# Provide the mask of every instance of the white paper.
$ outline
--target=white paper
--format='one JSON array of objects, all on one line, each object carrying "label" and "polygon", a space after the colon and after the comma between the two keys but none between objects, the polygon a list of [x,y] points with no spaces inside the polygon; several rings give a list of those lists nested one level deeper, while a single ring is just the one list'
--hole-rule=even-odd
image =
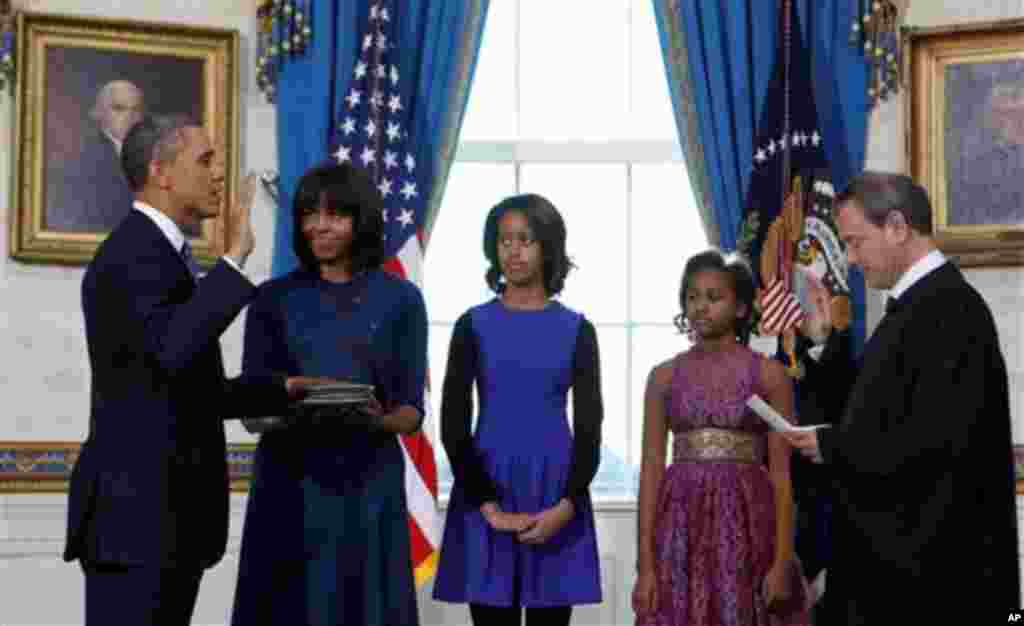
[{"label": "white paper", "polygon": [[775,430],[781,432],[806,432],[829,426],[829,424],[820,424],[805,426],[795,426],[791,424],[766,402],[755,393],[748,399],[746,404]]}]

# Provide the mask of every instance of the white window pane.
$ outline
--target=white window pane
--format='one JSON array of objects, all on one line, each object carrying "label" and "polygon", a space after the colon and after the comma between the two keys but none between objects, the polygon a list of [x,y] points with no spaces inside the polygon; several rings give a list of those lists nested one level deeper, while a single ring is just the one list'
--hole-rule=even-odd
[{"label": "white window pane", "polygon": [[569,274],[562,297],[565,304],[581,312],[594,322],[623,323],[626,315],[626,204],[626,170],[624,165],[594,164],[525,164],[521,170],[521,192],[542,194],[556,206],[566,222],[568,252],[578,267]]},{"label": "white window pane", "polygon": [[629,55],[627,34],[629,10],[626,0],[575,0],[521,0],[520,78],[521,82],[521,137],[531,139],[581,139],[598,140],[619,137],[624,133],[628,119],[628,101],[627,76]]},{"label": "white window pane", "polygon": [[628,462],[630,423],[631,416],[627,400],[627,340],[626,329],[622,327],[609,327],[596,325],[600,357],[602,398],[604,410],[602,434],[601,464],[590,491],[595,498],[615,498],[630,497],[634,495],[635,471]]},{"label": "white window pane", "polygon": [[679,313],[679,289],[686,258],[709,247],[683,165],[671,164],[639,164],[632,167],[632,319],[637,322],[668,323]]},{"label": "white window pane", "polygon": [[[631,355],[632,359],[631,386],[631,407],[634,417],[631,426],[630,438],[631,442],[630,458],[638,472],[642,456],[642,441],[644,410],[644,396],[648,375],[655,366],[673,357],[680,352],[688,348],[689,343],[685,336],[678,333],[674,327],[658,326],[639,326],[632,329]],[[671,460],[671,446],[667,450],[667,458]]]},{"label": "white window pane", "polygon": [[483,226],[488,211],[503,198],[514,193],[515,185],[514,165],[506,164],[455,163],[451,168],[446,191],[438,217],[434,224],[425,255],[424,294],[430,321],[454,322],[468,307],[481,303],[494,295],[486,287],[485,275],[488,265],[483,252]]},{"label": "white window pane", "polygon": [[631,96],[629,135],[634,138],[670,140],[677,141],[678,137],[672,106],[652,0],[632,0],[631,81],[629,92]]},{"label": "white window pane", "polygon": [[490,3],[483,33],[481,45],[460,137],[461,141],[484,140],[512,140],[517,137],[516,84],[514,79],[516,66],[516,46],[515,37],[516,3],[505,0]]}]

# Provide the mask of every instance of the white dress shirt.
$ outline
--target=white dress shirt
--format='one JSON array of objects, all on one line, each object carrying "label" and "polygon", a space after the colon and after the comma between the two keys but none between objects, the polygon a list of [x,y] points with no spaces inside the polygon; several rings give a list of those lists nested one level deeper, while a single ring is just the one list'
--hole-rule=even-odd
[{"label": "white dress shirt", "polygon": [[[174,250],[180,254],[183,246],[186,240],[184,235],[179,226],[169,217],[164,213],[143,202],[136,200],[133,204],[134,208],[150,218],[160,230],[171,244]],[[221,258],[241,274],[245,276],[244,272],[234,260],[225,255]]]},{"label": "white dress shirt", "polygon": [[928,274],[942,266],[946,262],[946,258],[940,251],[936,249],[920,259],[911,266],[899,279],[896,283],[889,291],[888,296],[897,299],[911,287],[918,282]]},{"label": "white dress shirt", "polygon": [[103,129],[103,135],[113,143],[117,156],[120,157],[122,149],[123,142],[117,139],[110,133]]}]

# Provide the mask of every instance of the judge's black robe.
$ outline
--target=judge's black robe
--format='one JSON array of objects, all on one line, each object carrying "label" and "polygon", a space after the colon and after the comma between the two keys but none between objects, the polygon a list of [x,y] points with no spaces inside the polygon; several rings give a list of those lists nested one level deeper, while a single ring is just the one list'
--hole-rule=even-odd
[{"label": "judge's black robe", "polygon": [[[826,581],[826,624],[840,626],[910,623],[988,623],[991,615],[1006,620],[1007,611],[1020,605],[1019,561],[1007,373],[992,314],[983,299],[952,263],[946,263],[911,286],[884,317],[869,341],[838,426],[818,431],[820,449],[834,480],[833,554]],[[969,621],[958,621],[957,615],[970,615]]]}]

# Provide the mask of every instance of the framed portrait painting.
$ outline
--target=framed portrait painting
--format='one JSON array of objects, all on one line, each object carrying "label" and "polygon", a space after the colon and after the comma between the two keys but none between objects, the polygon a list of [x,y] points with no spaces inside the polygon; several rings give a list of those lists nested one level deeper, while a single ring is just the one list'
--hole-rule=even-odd
[{"label": "framed portrait painting", "polygon": [[905,75],[909,86],[907,104],[908,160],[911,175],[926,187],[934,205],[934,232],[941,249],[964,266],[1024,264],[1024,19],[927,28],[904,29]]},{"label": "framed portrait painting", "polygon": [[[183,114],[207,130],[225,169],[224,205],[236,194],[239,144],[238,35],[237,31],[181,25],[24,13],[17,20],[17,73],[15,115],[15,159],[10,222],[10,253],[22,261],[79,264],[88,263],[101,241],[131,209],[133,196],[120,166],[120,146],[128,130],[145,114]],[[219,218],[205,222],[201,230],[187,232],[198,260],[211,263],[226,247],[227,213],[223,207]]]}]

